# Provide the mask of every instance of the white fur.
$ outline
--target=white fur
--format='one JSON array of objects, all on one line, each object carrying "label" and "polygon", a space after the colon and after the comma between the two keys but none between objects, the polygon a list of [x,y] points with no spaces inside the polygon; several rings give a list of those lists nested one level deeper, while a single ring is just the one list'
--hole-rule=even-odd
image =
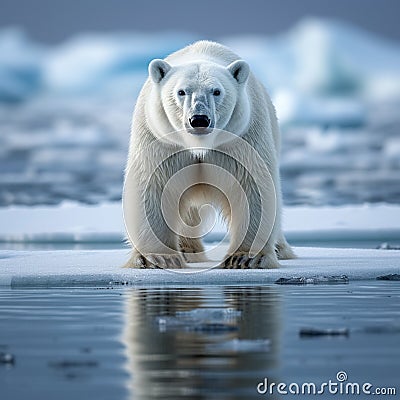
[{"label": "white fur", "polygon": [[[131,267],[184,266],[184,260],[195,261],[202,259],[202,245],[200,240],[178,235],[172,231],[180,228],[180,221],[189,225],[199,225],[200,219],[198,211],[202,204],[210,203],[220,210],[227,221],[231,238],[231,245],[223,265],[227,268],[274,268],[278,266],[277,255],[281,258],[295,257],[281,231],[281,194],[278,165],[280,145],[278,124],[273,105],[264,87],[252,74],[247,63],[227,48],[217,43],[201,41],[168,56],[165,60],[153,60],[149,66],[149,76],[139,96],[133,117],[129,155],[126,172],[124,199],[125,219],[128,233],[134,250],[131,260],[126,265]],[[209,120],[208,134],[193,135],[190,119],[194,115],[205,115]],[[186,175],[168,186],[169,180],[182,169],[188,171]],[[174,197],[183,194],[178,190],[189,188],[181,198],[179,205]],[[167,209],[160,207],[159,203],[162,196],[166,199]],[[214,169],[205,168],[204,163],[215,164]],[[266,205],[264,214],[260,207],[260,200]],[[220,129],[235,134],[225,136]],[[247,200],[250,213],[244,212]],[[229,183],[232,179],[237,181],[239,186]],[[276,208],[272,203],[276,194]],[[217,172],[226,169],[226,174]],[[169,225],[165,222],[166,212]]]}]

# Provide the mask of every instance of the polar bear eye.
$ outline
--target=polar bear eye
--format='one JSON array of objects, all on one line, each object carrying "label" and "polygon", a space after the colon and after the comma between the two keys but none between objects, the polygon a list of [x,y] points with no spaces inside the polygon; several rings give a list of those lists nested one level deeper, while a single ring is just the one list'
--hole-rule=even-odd
[{"label": "polar bear eye", "polygon": [[184,90],[179,90],[178,93],[179,96],[185,96],[185,94],[186,94]]},{"label": "polar bear eye", "polygon": [[219,96],[221,93],[222,92],[218,89],[216,89],[213,91],[213,95],[215,96]]}]

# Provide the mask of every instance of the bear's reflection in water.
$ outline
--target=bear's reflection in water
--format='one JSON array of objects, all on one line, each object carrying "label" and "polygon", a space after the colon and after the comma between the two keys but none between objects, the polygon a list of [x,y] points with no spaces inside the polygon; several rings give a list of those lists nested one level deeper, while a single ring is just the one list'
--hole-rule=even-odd
[{"label": "bear's reflection in water", "polygon": [[124,335],[130,378],[131,399],[238,399],[261,398],[257,391],[257,385],[265,377],[274,380],[278,366],[280,327],[280,295],[274,287],[209,287],[199,288],[152,288],[134,289],[127,298],[126,305]]}]

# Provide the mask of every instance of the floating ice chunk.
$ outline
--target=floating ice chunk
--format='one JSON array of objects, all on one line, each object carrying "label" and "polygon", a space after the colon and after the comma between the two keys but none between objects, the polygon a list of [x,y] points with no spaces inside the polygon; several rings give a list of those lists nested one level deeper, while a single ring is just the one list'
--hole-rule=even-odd
[{"label": "floating ice chunk", "polygon": [[346,275],[341,275],[339,276],[324,276],[304,277],[305,276],[298,277],[284,278],[280,278],[274,283],[282,285],[293,285],[316,284],[346,284],[350,281]]},{"label": "floating ice chunk", "polygon": [[400,281],[400,274],[390,274],[388,275],[379,276],[375,279],[379,280],[392,281]]},{"label": "floating ice chunk", "polygon": [[236,331],[239,329],[235,324],[231,323],[212,321],[208,321],[192,319],[181,318],[172,316],[164,316],[160,317],[156,317],[156,321],[160,332],[175,331],[195,332],[202,333],[209,333],[216,334]]},{"label": "floating ice chunk", "polygon": [[220,320],[230,320],[241,316],[241,311],[231,308],[198,308],[188,311],[178,311],[176,314],[178,317],[198,319],[211,321]]},{"label": "floating ice chunk", "polygon": [[206,322],[208,323],[203,323],[195,324],[188,329],[199,333],[221,334],[225,333],[238,331],[238,327],[234,324],[222,323],[213,322],[215,323]]},{"label": "floating ice chunk", "polygon": [[400,250],[400,245],[392,245],[386,242],[383,243],[381,243],[378,247],[377,245],[377,249],[384,250]]},{"label": "floating ice chunk", "polygon": [[327,329],[315,328],[303,328],[299,330],[299,335],[303,337],[324,336],[349,336],[349,329],[347,328],[331,328]]},{"label": "floating ice chunk", "polygon": [[99,362],[95,360],[64,360],[60,361],[54,362],[49,362],[48,365],[53,368],[59,369],[80,368],[92,368],[97,367],[99,366]]},{"label": "floating ice chunk", "polygon": [[199,308],[187,311],[178,311],[175,316],[165,316],[157,317],[156,320],[160,332],[163,332],[171,330],[178,330],[199,332],[206,333],[221,333],[235,331],[238,329],[235,323],[237,318],[241,317],[241,311],[230,308]]},{"label": "floating ice chunk", "polygon": [[271,341],[268,339],[256,339],[254,340],[238,339],[231,340],[215,343],[210,344],[207,346],[207,350],[212,352],[225,353],[240,353],[261,352],[265,352],[270,350]]},{"label": "floating ice chunk", "polygon": [[163,316],[161,317],[156,317],[156,323],[158,324],[159,330],[160,332],[164,332],[168,330],[173,330],[185,327],[185,323],[177,318],[170,316]]},{"label": "floating ice chunk", "polygon": [[15,357],[14,355],[10,353],[0,352],[0,364],[4,364],[13,365],[15,362]]}]

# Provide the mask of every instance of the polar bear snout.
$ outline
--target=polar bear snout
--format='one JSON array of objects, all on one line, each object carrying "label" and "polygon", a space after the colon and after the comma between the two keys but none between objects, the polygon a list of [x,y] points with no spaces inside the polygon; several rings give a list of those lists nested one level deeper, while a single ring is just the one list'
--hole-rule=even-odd
[{"label": "polar bear snout", "polygon": [[194,128],[207,128],[209,127],[211,122],[210,118],[206,115],[194,115],[188,119],[191,127]]}]

